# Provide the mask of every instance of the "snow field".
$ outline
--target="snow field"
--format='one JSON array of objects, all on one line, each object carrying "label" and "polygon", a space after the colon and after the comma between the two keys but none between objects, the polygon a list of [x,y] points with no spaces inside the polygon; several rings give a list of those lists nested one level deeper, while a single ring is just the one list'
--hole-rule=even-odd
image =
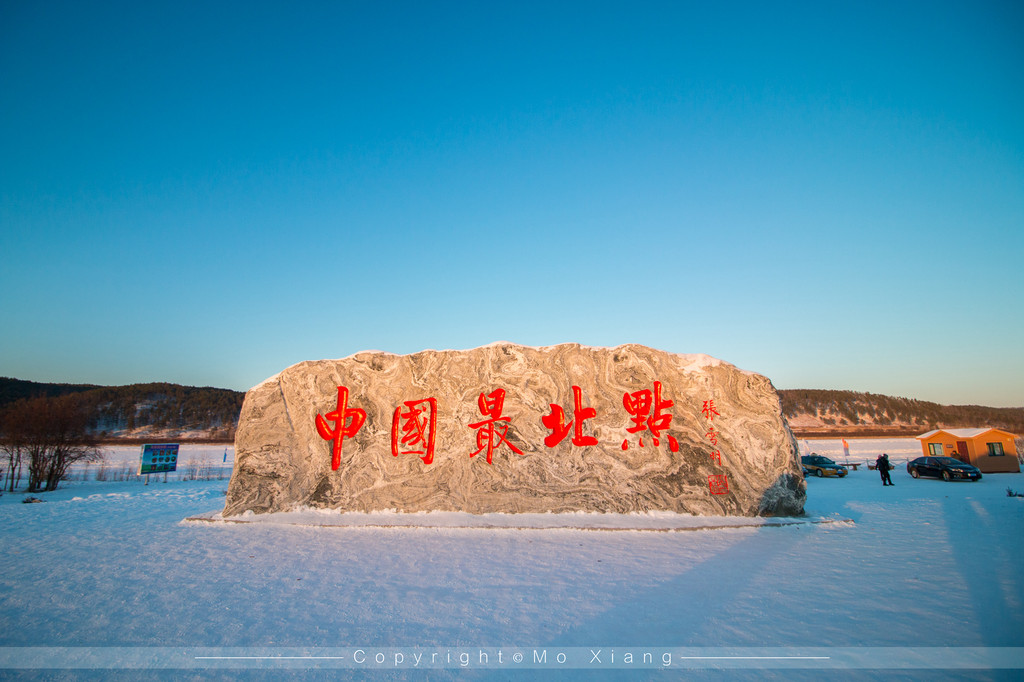
[{"label": "snow field", "polygon": [[[72,480],[37,504],[20,504],[23,494],[0,496],[0,652],[10,647],[351,647],[378,648],[579,647],[602,649],[689,647],[1024,647],[1024,548],[1019,540],[1024,524],[1024,498],[1008,498],[1005,488],[1024,489],[1021,475],[993,474],[976,483],[912,479],[899,464],[893,473],[894,487],[882,487],[877,473],[863,468],[843,479],[808,479],[808,516],[849,519],[853,522],[675,532],[427,527],[322,527],[284,523],[186,523],[185,518],[220,510],[228,480],[116,481]],[[184,447],[180,456],[222,460],[223,446]],[[997,671],[973,671],[977,679],[1013,679]],[[935,679],[933,670],[906,674],[915,679]],[[504,675],[493,671],[463,671],[484,677]]]}]

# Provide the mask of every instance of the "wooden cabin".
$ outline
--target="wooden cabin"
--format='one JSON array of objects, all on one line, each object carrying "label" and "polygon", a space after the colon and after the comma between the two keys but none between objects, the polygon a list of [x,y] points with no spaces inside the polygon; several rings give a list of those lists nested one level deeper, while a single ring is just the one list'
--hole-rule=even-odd
[{"label": "wooden cabin", "polygon": [[963,429],[937,429],[916,437],[921,443],[924,456],[949,456],[970,464],[978,468],[982,473],[1020,473],[1020,467],[1014,434],[999,429],[989,428],[967,428]]}]

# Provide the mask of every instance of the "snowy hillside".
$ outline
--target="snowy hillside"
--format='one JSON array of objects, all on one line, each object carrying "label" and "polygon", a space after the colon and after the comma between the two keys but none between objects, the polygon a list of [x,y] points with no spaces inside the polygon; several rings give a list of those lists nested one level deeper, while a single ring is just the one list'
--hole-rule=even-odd
[{"label": "snowy hillside", "polygon": [[1001,408],[972,405],[945,405],[919,400],[868,393],[834,390],[788,389],[779,391],[784,413],[791,428],[798,434],[853,435],[859,433],[879,436],[887,432],[896,435],[916,435],[935,428],[949,428],[985,426],[1004,429],[1014,433],[1024,433],[1024,408]]}]

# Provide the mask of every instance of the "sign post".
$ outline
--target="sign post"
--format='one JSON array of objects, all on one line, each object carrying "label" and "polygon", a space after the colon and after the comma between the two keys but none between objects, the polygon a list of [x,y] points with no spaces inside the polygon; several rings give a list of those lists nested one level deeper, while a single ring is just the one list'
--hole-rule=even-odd
[{"label": "sign post", "polygon": [[165,483],[167,472],[176,471],[178,457],[179,443],[165,443],[163,444],[144,444],[141,449],[139,475],[146,475],[146,485],[148,485],[149,475],[155,473],[165,473]]}]

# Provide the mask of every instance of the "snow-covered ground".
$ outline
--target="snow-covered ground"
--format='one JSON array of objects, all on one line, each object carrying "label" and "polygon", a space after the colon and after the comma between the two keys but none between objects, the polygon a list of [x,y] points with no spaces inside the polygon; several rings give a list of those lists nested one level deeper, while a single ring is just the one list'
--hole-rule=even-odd
[{"label": "snow-covered ground", "polygon": [[[994,473],[975,483],[912,479],[900,463],[920,446],[912,439],[850,440],[851,461],[871,460],[884,450],[897,464],[891,489],[864,467],[844,479],[809,479],[807,517],[849,521],[686,531],[474,528],[443,527],[348,527],[309,525],[302,515],[269,523],[204,523],[184,520],[221,509],[228,479],[188,480],[186,474],[141,480],[71,480],[36,504],[21,504],[23,493],[0,496],[0,678],[202,679],[357,678],[364,676],[494,679],[544,674],[574,677],[741,679],[1020,679],[1024,665],[1024,498],[1007,497],[1007,487],[1024,492],[1024,475]],[[222,464],[224,446],[185,446],[178,460]],[[811,440],[812,450],[843,460],[841,443]],[[113,448],[107,459],[136,463],[139,448]]]}]

